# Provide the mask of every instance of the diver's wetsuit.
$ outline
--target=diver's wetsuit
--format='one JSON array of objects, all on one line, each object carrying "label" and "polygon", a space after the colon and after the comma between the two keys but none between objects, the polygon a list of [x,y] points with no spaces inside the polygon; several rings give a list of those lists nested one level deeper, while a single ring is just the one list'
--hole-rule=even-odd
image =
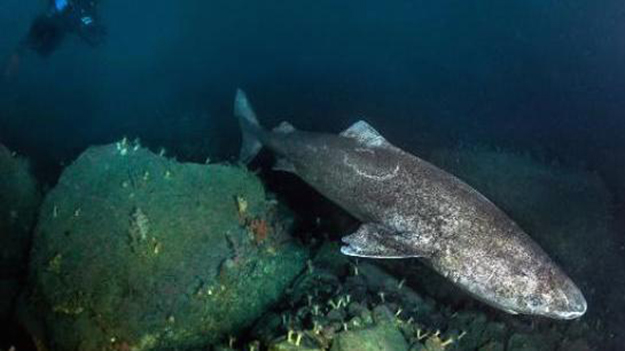
[{"label": "diver's wetsuit", "polygon": [[95,46],[103,42],[105,34],[104,28],[100,25],[97,10],[98,2],[95,0],[50,0],[49,7],[45,14],[38,16],[34,21],[27,36],[23,42],[23,46],[32,49],[42,56],[48,56],[57,49],[67,33],[73,33],[77,35],[90,45]]},{"label": "diver's wetsuit", "polygon": [[50,0],[48,8],[44,14],[38,16],[33,22],[26,37],[20,43],[9,59],[4,70],[4,78],[10,78],[16,75],[20,64],[20,58],[26,50],[31,49],[43,57],[51,55],[60,45],[67,34],[74,33],[91,46],[96,46],[104,41],[106,32],[99,19],[97,14],[98,0]]}]

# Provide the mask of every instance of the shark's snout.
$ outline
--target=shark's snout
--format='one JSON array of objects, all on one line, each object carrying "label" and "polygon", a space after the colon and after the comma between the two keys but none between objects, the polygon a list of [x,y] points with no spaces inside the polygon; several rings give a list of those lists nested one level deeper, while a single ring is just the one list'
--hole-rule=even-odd
[{"label": "shark's snout", "polygon": [[538,313],[550,317],[560,319],[569,320],[578,318],[585,314],[587,310],[587,303],[585,298],[579,288],[571,282],[554,291],[557,292],[554,297],[555,303],[545,308],[544,313]]},{"label": "shark's snout", "polygon": [[585,298],[580,290],[574,285],[573,288],[566,291],[564,293],[568,302],[565,309],[561,313],[561,318],[566,319],[573,319],[578,318],[585,314],[587,310],[587,303]]}]

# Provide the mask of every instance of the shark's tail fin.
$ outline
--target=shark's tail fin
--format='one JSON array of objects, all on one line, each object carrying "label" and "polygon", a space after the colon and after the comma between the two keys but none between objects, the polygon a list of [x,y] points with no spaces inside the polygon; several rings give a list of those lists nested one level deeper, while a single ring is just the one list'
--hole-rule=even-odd
[{"label": "shark's tail fin", "polygon": [[248,163],[255,157],[262,147],[261,139],[263,132],[262,128],[258,122],[256,115],[246,96],[245,92],[240,89],[237,89],[234,105],[234,115],[238,118],[242,133],[242,145],[240,151],[239,160],[244,163]]}]

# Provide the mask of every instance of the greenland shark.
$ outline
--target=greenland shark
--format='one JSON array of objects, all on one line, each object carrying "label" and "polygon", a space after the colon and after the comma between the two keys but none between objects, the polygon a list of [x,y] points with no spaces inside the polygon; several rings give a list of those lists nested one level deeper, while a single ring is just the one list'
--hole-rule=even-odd
[{"label": "greenland shark", "polygon": [[365,121],[359,121],[338,135],[299,131],[285,121],[272,131],[262,129],[244,92],[238,89],[233,112],[239,121],[242,133],[241,161],[246,163],[253,159],[263,145],[277,154],[277,169],[294,173],[323,195],[357,218],[362,224],[355,232],[342,238],[342,254],[371,258],[402,258],[417,257],[437,272],[476,298],[494,307],[512,314],[538,315],[558,319],[572,319],[580,317],[586,312],[587,304],[582,292],[573,282],[525,232],[501,210],[484,196],[464,182],[430,163],[394,146]]}]

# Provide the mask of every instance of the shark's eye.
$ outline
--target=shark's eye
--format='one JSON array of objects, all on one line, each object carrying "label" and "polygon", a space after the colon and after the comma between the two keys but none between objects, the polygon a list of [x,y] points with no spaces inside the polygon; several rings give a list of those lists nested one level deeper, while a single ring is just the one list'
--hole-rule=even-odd
[{"label": "shark's eye", "polygon": [[544,304],[544,303],[543,299],[539,296],[531,296],[528,303],[530,307],[534,307],[535,308],[540,306]]}]

